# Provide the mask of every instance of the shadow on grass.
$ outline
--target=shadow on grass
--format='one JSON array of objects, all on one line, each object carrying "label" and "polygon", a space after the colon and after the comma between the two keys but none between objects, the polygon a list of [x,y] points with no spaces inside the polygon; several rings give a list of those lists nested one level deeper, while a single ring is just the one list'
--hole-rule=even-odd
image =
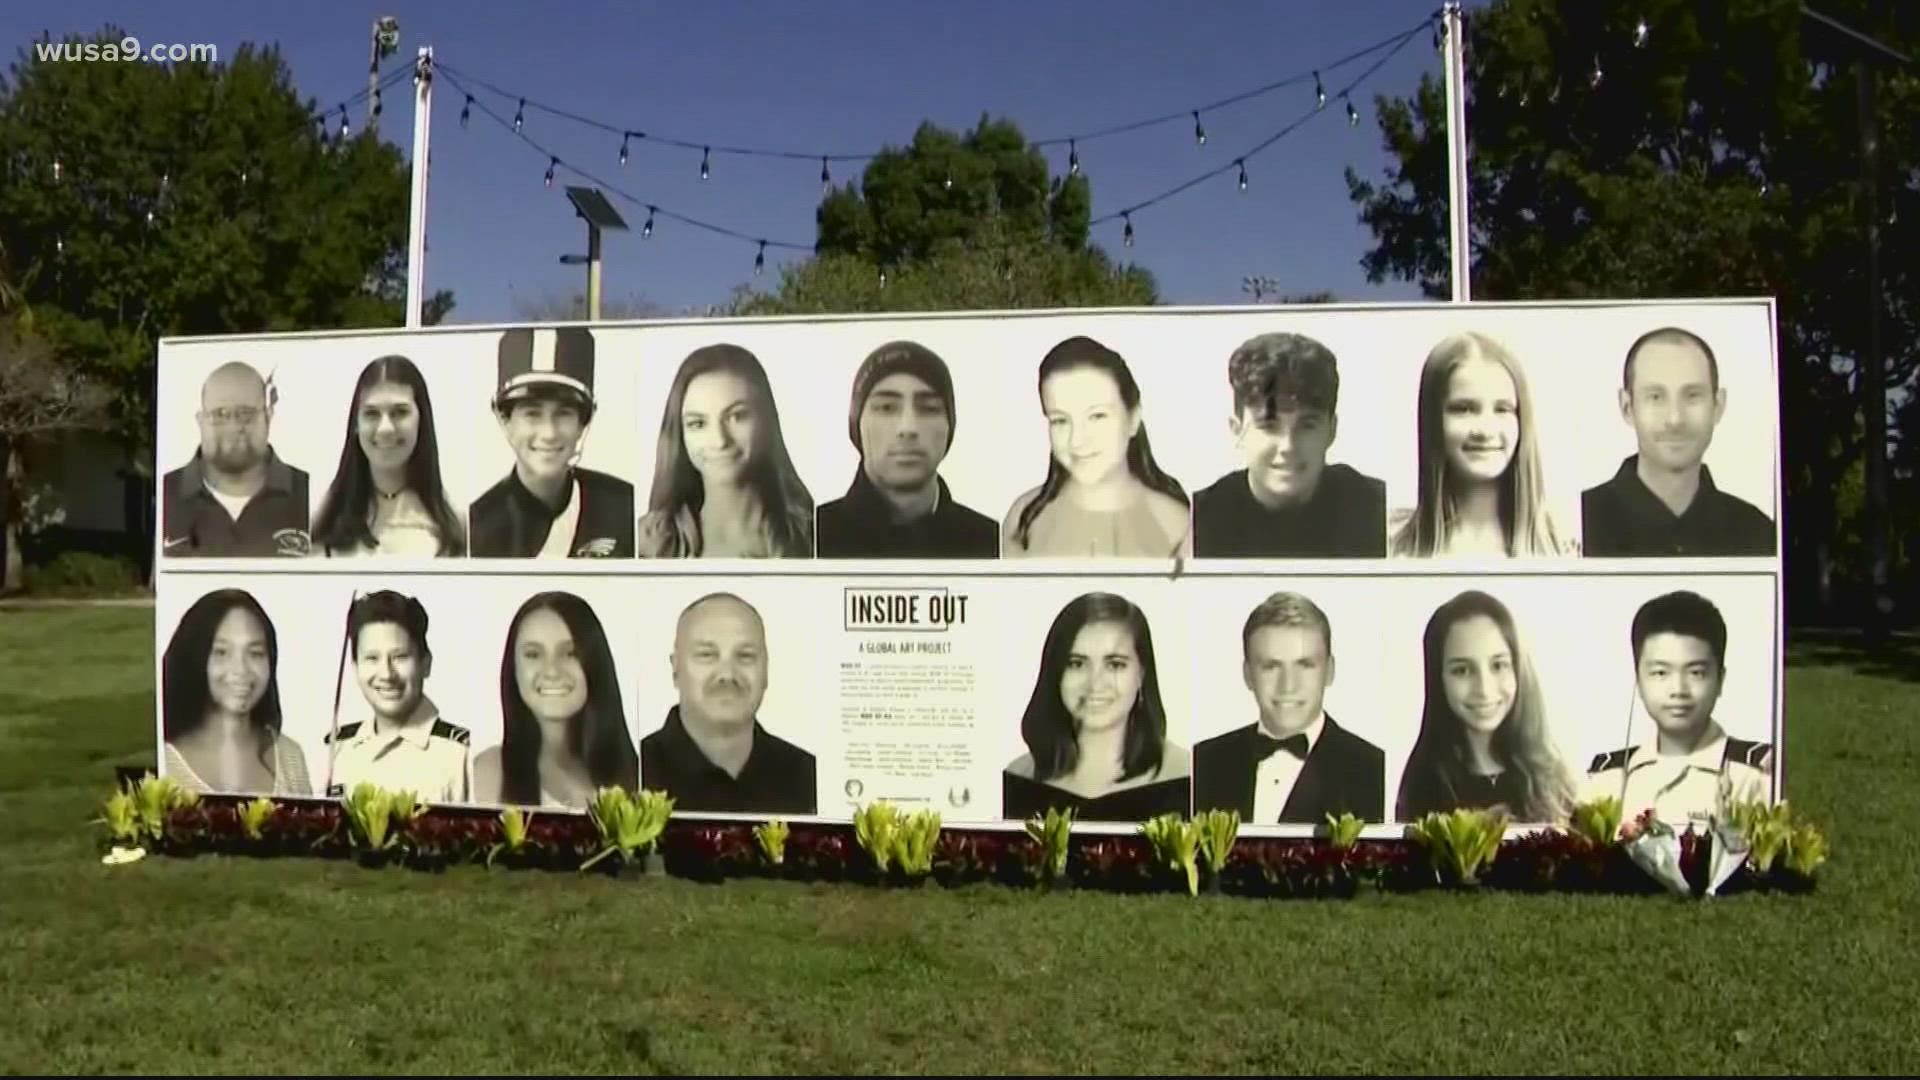
[{"label": "shadow on grass", "polygon": [[1908,633],[1895,635],[1886,642],[1877,646],[1868,644],[1858,631],[1848,630],[1790,630],[1787,645],[1787,661],[1790,666],[1807,665],[1839,667],[1860,675],[1920,684],[1920,634]]}]

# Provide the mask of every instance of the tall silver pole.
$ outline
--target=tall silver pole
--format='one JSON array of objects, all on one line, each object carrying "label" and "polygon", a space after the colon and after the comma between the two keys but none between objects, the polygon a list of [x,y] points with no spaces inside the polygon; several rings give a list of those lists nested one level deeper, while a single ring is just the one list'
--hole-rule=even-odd
[{"label": "tall silver pole", "polygon": [[405,326],[421,327],[425,265],[425,226],[431,120],[432,48],[425,45],[419,49],[415,72],[414,140],[411,167],[411,188],[408,268]]},{"label": "tall silver pole", "polygon": [[1463,15],[1460,0],[1450,0],[1443,7],[1443,23],[1448,146],[1450,227],[1450,275],[1453,301],[1466,302],[1471,299],[1470,270],[1469,190],[1467,172],[1467,139]]}]

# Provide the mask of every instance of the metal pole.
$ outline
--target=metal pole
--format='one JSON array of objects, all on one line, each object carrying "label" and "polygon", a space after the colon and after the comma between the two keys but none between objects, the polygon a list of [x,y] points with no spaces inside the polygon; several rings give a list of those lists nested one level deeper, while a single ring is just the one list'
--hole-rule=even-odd
[{"label": "metal pole", "polygon": [[601,229],[589,220],[588,227],[588,260],[587,313],[589,319],[597,322],[600,318],[602,285],[601,270]]},{"label": "metal pole", "polygon": [[1865,626],[1869,640],[1882,640],[1892,613],[1892,599],[1888,589],[1890,540],[1887,507],[1887,392],[1882,345],[1879,184],[1878,163],[1877,68],[1863,59],[1856,63],[1858,118],[1862,158],[1862,203],[1865,215],[1867,298],[1865,351],[1862,360],[1862,389],[1865,424],[1864,473],[1872,606]]},{"label": "metal pole", "polygon": [[381,24],[377,17],[373,22],[370,33],[370,58],[368,76],[368,87],[366,128],[370,132],[374,131],[377,123],[377,115],[375,108],[378,91],[378,70],[381,51],[380,38]]},{"label": "metal pole", "polygon": [[1454,302],[1466,302],[1471,300],[1470,269],[1469,191],[1467,173],[1467,136],[1464,61],[1465,38],[1462,6],[1459,0],[1450,0],[1443,7],[1443,24],[1447,115],[1450,227],[1450,277]]},{"label": "metal pole", "polygon": [[425,224],[428,175],[430,168],[429,150],[431,121],[432,47],[423,45],[418,52],[415,73],[414,141],[411,168],[411,186],[408,269],[405,325],[410,328],[421,326],[425,267]]}]

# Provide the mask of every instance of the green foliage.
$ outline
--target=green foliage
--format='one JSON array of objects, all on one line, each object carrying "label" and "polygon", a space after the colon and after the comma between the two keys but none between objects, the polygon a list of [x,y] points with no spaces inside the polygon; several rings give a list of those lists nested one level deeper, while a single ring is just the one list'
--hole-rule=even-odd
[{"label": "green foliage", "polygon": [[1430,861],[1442,879],[1469,886],[1478,884],[1478,874],[1492,863],[1504,834],[1507,820],[1505,815],[1497,811],[1456,809],[1445,813],[1431,812],[1407,826],[1407,835],[1425,850]]},{"label": "green foliage", "polygon": [[[1865,440],[1858,386],[1866,337],[1861,135],[1854,68],[1860,51],[1804,16],[1799,0],[1639,0],[1629,5],[1573,0],[1496,0],[1474,9],[1467,25],[1470,218],[1474,299],[1768,296],[1778,299],[1782,432],[1789,580],[1823,583],[1829,570],[1858,581],[1865,574],[1865,548],[1845,542],[1852,525],[1839,500]],[[1377,121],[1389,159],[1383,178],[1366,181],[1349,169],[1348,190],[1375,242],[1362,261],[1371,280],[1413,280],[1432,298],[1449,294],[1445,93],[1435,73],[1411,97],[1380,100]],[[1878,78],[1884,358],[1891,388],[1911,383],[1920,364],[1920,223],[1920,71],[1887,69]],[[1912,55],[1920,51],[1920,22],[1895,14],[1911,5],[1833,0],[1813,6]],[[1894,480],[1916,494],[1916,474]]]},{"label": "green foliage", "polygon": [[1804,878],[1811,878],[1820,865],[1828,858],[1828,845],[1824,836],[1812,823],[1801,823],[1793,829],[1788,842],[1785,860],[1787,868],[1793,873]]},{"label": "green foliage", "polygon": [[909,815],[896,816],[891,841],[893,861],[903,874],[910,878],[923,878],[931,872],[933,857],[941,830],[942,822],[939,812],[924,808]]},{"label": "green foliage", "polygon": [[271,819],[276,809],[276,805],[270,798],[260,797],[241,804],[238,808],[238,818],[245,836],[251,841],[259,841],[263,839],[265,826]]},{"label": "green foliage", "polygon": [[1820,830],[1810,822],[1796,821],[1790,803],[1786,800],[1771,804],[1762,798],[1724,799],[1719,815],[1741,833],[1748,844],[1750,865],[1756,873],[1765,874],[1779,861],[1791,872],[1802,877],[1811,877],[1829,855],[1828,842]]},{"label": "green foliage", "polygon": [[491,846],[486,854],[489,867],[502,852],[518,856],[524,852],[528,841],[528,828],[534,816],[517,807],[507,807],[499,813],[502,839]]},{"label": "green foliage", "polygon": [[754,826],[753,831],[758,847],[770,865],[778,866],[784,864],[784,854],[786,841],[790,831],[788,824],[782,819],[774,819]]},{"label": "green foliage", "polygon": [[1025,823],[1025,831],[1041,848],[1043,856],[1042,866],[1045,879],[1057,880],[1065,876],[1070,849],[1069,843],[1076,812],[1071,808],[1063,810],[1050,806],[1043,817],[1037,814]]},{"label": "green foliage", "polygon": [[146,839],[157,841],[165,835],[168,818],[175,811],[198,806],[200,796],[171,779],[147,773],[132,788],[134,814],[137,821],[139,834]]},{"label": "green foliage", "polygon": [[586,870],[608,856],[617,853],[623,862],[629,862],[654,847],[670,818],[674,800],[663,791],[643,790],[636,795],[621,787],[609,785],[599,789],[588,807],[589,816],[600,834],[602,849],[582,864],[581,869]]},{"label": "green foliage", "polygon": [[1173,870],[1184,872],[1190,895],[1198,895],[1198,869],[1196,853],[1200,840],[1200,829],[1196,823],[1186,821],[1177,813],[1169,812],[1142,823],[1139,827],[1140,834],[1146,837],[1153,850],[1156,861]]},{"label": "green foliage", "polygon": [[902,816],[897,808],[883,800],[856,808],[853,817],[857,842],[873,861],[877,870],[884,875],[888,871],[895,854],[894,832],[900,828]]},{"label": "green foliage", "polygon": [[396,849],[401,839],[400,829],[418,813],[419,803],[414,793],[409,791],[390,792],[368,782],[360,782],[342,801],[343,811],[348,820],[353,844],[367,851],[377,853]]},{"label": "green foliage", "polygon": [[46,566],[27,566],[24,577],[25,591],[35,596],[59,597],[116,596],[138,591],[141,587],[137,569],[130,559],[80,551],[62,552]]},{"label": "green foliage", "polygon": [[1344,851],[1352,849],[1356,844],[1365,824],[1361,819],[1349,812],[1344,812],[1336,818],[1330,814],[1326,815],[1326,836],[1331,846],[1336,850]]},{"label": "green foliage", "polygon": [[1603,797],[1576,805],[1570,813],[1569,830],[1597,847],[1608,847],[1618,841],[1623,820],[1623,807],[1620,799],[1612,796]]},{"label": "green foliage", "polygon": [[107,826],[109,837],[116,846],[123,844],[137,844],[144,836],[143,822],[134,796],[127,789],[120,789],[104,801],[102,817],[95,820]]},{"label": "green foliage", "polygon": [[1235,843],[1240,822],[1238,811],[1211,808],[1194,820],[1194,826],[1198,834],[1198,844],[1208,870],[1216,876],[1222,872]]},{"label": "green foliage", "polygon": [[[149,443],[156,340],[158,336],[401,324],[404,287],[409,173],[400,149],[363,133],[342,145],[323,142],[277,48],[242,44],[217,63],[76,63],[40,60],[31,47],[22,48],[0,93],[0,138],[13,168],[0,170],[0,243],[16,276],[18,292],[62,357],[106,378],[117,392],[119,426],[135,443]],[[125,32],[107,25],[89,40],[118,41]]]},{"label": "green foliage", "polygon": [[831,191],[818,207],[819,255],[854,255],[878,267],[895,268],[931,258],[943,248],[973,240],[988,218],[999,218],[1014,237],[1047,242],[1070,252],[1085,248],[1092,200],[1085,175],[1049,180],[1047,160],[1012,121],[983,118],[973,130],[958,135],[930,123],[922,123],[908,147],[887,147],[867,164],[857,190],[850,184]]}]

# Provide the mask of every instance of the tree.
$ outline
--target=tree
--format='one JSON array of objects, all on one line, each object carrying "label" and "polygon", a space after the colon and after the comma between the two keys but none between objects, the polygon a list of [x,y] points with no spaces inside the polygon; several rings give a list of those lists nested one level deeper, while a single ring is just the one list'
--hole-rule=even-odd
[{"label": "tree", "polygon": [[1046,160],[1012,122],[983,119],[975,129],[960,136],[924,123],[908,148],[883,150],[867,167],[858,192],[851,185],[830,192],[820,204],[816,257],[782,268],[779,286],[770,294],[743,288],[725,309],[728,314],[763,314],[1150,305],[1159,300],[1152,274],[1134,265],[1118,266],[1103,250],[1089,243],[1091,191],[1084,174],[1049,180]]},{"label": "tree", "polygon": [[31,322],[22,312],[0,321],[0,535],[1,593],[16,591],[22,584],[21,526],[28,510],[20,497],[25,478],[23,463],[29,442],[73,430],[102,429],[109,423],[111,396],[107,386],[56,361],[45,343],[31,331]]},{"label": "tree", "polygon": [[[310,118],[316,106],[300,101],[276,48],[242,45],[228,63],[44,63],[25,48],[0,89],[0,143],[6,158],[0,177],[0,246],[11,255],[20,291],[57,356],[99,379],[115,393],[115,426],[134,452],[151,444],[156,340],[159,336],[402,324],[409,174],[397,148],[367,136],[327,142]],[[451,294],[439,293],[429,306],[440,316],[451,306]],[[108,26],[94,41],[118,41],[122,31]]]},{"label": "tree", "polygon": [[821,255],[857,255],[887,269],[932,256],[943,247],[974,240],[985,222],[993,218],[1007,235],[1022,241],[1048,239],[1069,252],[1087,247],[1091,202],[1090,187],[1084,174],[1049,180],[1047,161],[1011,121],[983,118],[974,129],[959,136],[930,123],[921,124],[907,148],[887,148],[867,164],[858,192],[850,185],[831,191],[819,205],[816,252]]},{"label": "tree", "polygon": [[[1565,0],[1497,0],[1471,12],[1467,40],[1473,295],[1478,299],[1772,295],[1778,303],[1788,581],[1796,602],[1827,606],[1835,573],[1840,481],[1861,455],[1864,433],[1857,388],[1866,321],[1860,143],[1852,62],[1812,35],[1797,0],[1641,0],[1629,6]],[[1349,190],[1376,242],[1362,262],[1371,280],[1412,279],[1434,298],[1449,293],[1446,116],[1442,87],[1429,76],[1410,99],[1380,99],[1378,120],[1390,160],[1382,183],[1348,173]],[[1920,80],[1909,74],[1884,79],[1880,96],[1883,229],[1884,345],[1890,387],[1911,383],[1920,367]],[[1920,18],[1876,0],[1823,0],[1821,10],[1911,50],[1920,42]]]}]

